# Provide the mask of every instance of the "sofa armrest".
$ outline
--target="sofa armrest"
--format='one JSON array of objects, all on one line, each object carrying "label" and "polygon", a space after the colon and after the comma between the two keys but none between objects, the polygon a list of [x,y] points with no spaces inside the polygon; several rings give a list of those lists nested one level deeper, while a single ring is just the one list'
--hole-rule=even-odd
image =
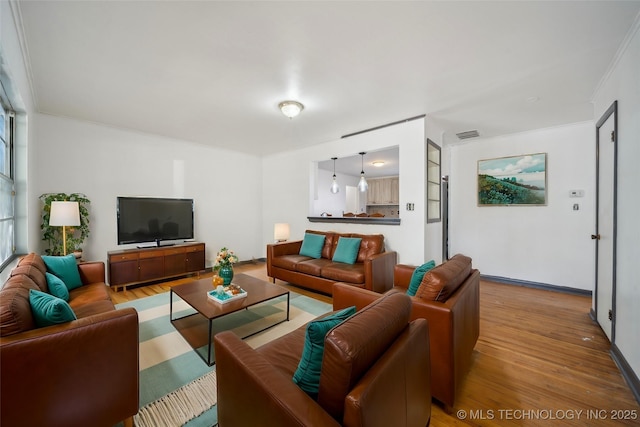
[{"label": "sofa armrest", "polygon": [[[1,399],[0,425],[63,425],[68,426],[113,425],[137,413],[139,402],[138,315],[133,307],[94,315],[63,324],[40,328],[23,333],[0,338],[0,369],[3,373],[0,388]],[[46,396],[46,405],[36,398],[34,407],[34,389],[37,396]],[[74,410],[61,410],[70,407]]]},{"label": "sofa armrest", "polygon": [[[381,294],[373,291],[361,288],[345,283],[338,282],[333,284],[332,293],[333,309],[334,311],[343,309],[348,307],[355,306],[357,311],[359,311],[382,296]],[[394,293],[399,291],[392,289],[386,293]]]},{"label": "sofa armrest", "polygon": [[272,258],[277,256],[298,254],[302,245],[302,240],[298,240],[296,241],[290,241],[271,244],[267,244],[267,257],[271,256]]},{"label": "sofa armrest", "polygon": [[302,240],[294,241],[276,243],[267,245],[267,277],[274,277],[271,270],[272,268],[272,260],[276,257],[285,255],[289,255],[298,254],[302,245]]},{"label": "sofa armrest", "polygon": [[100,283],[105,283],[105,266],[104,262],[96,261],[91,262],[83,262],[78,264],[78,268],[82,282],[83,284]]},{"label": "sofa armrest", "polygon": [[397,262],[397,252],[393,251],[383,252],[372,256],[364,261],[365,281],[365,288],[378,293],[383,293],[389,290],[393,287],[393,275],[394,267]]},{"label": "sofa armrest", "polygon": [[416,267],[414,266],[403,264],[396,264],[394,268],[394,286],[402,287],[403,289],[408,289],[410,282],[411,278]]},{"label": "sofa armrest", "polygon": [[268,361],[231,331],[225,331],[215,335],[214,341],[217,369],[217,405],[218,421],[221,427],[258,425],[263,426],[338,426],[339,424],[289,378],[272,366]]}]

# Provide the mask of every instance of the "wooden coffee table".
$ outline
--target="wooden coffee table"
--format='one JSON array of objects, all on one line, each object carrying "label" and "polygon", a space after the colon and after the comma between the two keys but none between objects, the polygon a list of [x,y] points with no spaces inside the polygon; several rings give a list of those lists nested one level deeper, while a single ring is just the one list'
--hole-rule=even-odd
[{"label": "wooden coffee table", "polygon": [[[247,297],[229,302],[225,304],[221,304],[212,300],[208,297],[207,292],[214,289],[211,278],[203,279],[172,287],[170,291],[170,321],[176,329],[181,334],[208,366],[215,364],[215,358],[212,354],[212,345],[213,335],[221,330],[214,331],[213,321],[235,312],[247,309],[252,306],[286,295],[287,299],[286,318],[259,330],[250,333],[242,337],[243,339],[261,332],[285,321],[289,321],[290,295],[288,290],[279,286],[253,277],[245,274],[236,274],[231,282],[237,284],[247,292]],[[173,303],[174,293],[197,312],[178,318],[173,319]],[[206,346],[206,356],[198,351]]]}]

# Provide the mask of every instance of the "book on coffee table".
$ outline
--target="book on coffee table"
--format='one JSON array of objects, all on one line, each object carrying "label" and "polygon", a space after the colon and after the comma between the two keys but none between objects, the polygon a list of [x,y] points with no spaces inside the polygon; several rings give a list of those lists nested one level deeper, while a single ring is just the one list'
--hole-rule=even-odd
[{"label": "book on coffee table", "polygon": [[209,299],[221,304],[225,304],[236,300],[244,298],[247,296],[247,292],[243,289],[240,289],[241,292],[234,294],[229,290],[225,290],[222,295],[219,295],[217,290],[215,289],[207,292]]}]

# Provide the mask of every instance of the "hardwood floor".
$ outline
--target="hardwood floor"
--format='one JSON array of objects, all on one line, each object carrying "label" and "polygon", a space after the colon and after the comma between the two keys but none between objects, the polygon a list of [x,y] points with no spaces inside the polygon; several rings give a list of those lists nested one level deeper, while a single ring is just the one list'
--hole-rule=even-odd
[{"label": "hardwood floor", "polygon": [[[439,404],[434,402],[430,426],[538,426],[542,425],[599,426],[640,425],[640,408],[608,352],[609,344],[602,331],[590,318],[591,299],[587,297],[481,281],[481,312],[480,335],[474,351],[474,361],[459,392],[452,413],[446,413]],[[173,286],[194,279],[187,278],[175,281],[129,289],[125,292],[111,292],[112,300],[117,303],[166,292]],[[246,272],[267,281],[265,263],[257,262],[233,267],[236,273]],[[296,292],[330,303],[331,298],[276,281]]]}]

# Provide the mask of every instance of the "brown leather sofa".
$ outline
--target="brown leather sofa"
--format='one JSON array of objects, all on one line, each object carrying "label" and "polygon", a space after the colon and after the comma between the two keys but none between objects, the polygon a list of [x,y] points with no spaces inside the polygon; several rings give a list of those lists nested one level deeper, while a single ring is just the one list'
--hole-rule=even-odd
[{"label": "brown leather sofa", "polygon": [[30,253],[20,261],[0,291],[0,423],[3,427],[22,426],[112,426],[124,420],[126,426],[133,426],[133,417],[138,411],[139,398],[138,345],[138,314],[133,308],[116,310],[110,299],[105,281],[105,266],[101,261],[77,264],[83,285],[70,291],[70,305],[78,319],[70,322],[39,328],[35,325],[29,302],[29,289],[49,292],[45,276],[46,267],[40,255]]},{"label": "brown leather sofa", "polygon": [[[397,262],[397,252],[384,250],[384,236],[380,234],[365,235],[361,234],[326,232],[308,230],[305,232],[310,233],[325,235],[325,239],[321,258],[315,259],[307,256],[299,255],[303,240],[271,244],[267,245],[267,274],[275,282],[276,278],[300,286],[331,295],[333,283],[342,282],[358,287],[382,293],[390,289],[393,284],[393,269]],[[354,265],[331,261],[338,243],[339,237],[354,237],[362,239],[355,264]]]},{"label": "brown leather sofa", "polygon": [[[472,363],[472,354],[479,335],[479,271],[471,268],[471,259],[462,255],[457,255],[426,273],[422,283],[429,282],[435,289],[440,288],[451,294],[444,301],[433,301],[418,293],[411,298],[412,304],[411,320],[421,318],[428,320],[430,330],[431,390],[432,396],[445,405],[445,409],[451,410],[455,402],[456,392]],[[333,298],[334,309],[339,309],[355,305],[359,309],[379,298],[378,294],[339,283],[334,285]],[[391,292],[406,292],[415,267],[399,264],[394,269],[395,286]]]},{"label": "brown leather sofa", "polygon": [[326,336],[317,399],[312,398],[292,381],[303,350],[306,325],[256,349],[252,348],[230,331],[221,332],[214,337],[217,372],[217,403],[218,419],[220,427],[243,426],[359,426],[363,427],[414,426],[428,426],[431,413],[431,400],[429,374],[429,343],[427,322],[423,319],[410,322],[411,303],[408,297],[399,293],[392,293],[377,300],[328,332]]}]

